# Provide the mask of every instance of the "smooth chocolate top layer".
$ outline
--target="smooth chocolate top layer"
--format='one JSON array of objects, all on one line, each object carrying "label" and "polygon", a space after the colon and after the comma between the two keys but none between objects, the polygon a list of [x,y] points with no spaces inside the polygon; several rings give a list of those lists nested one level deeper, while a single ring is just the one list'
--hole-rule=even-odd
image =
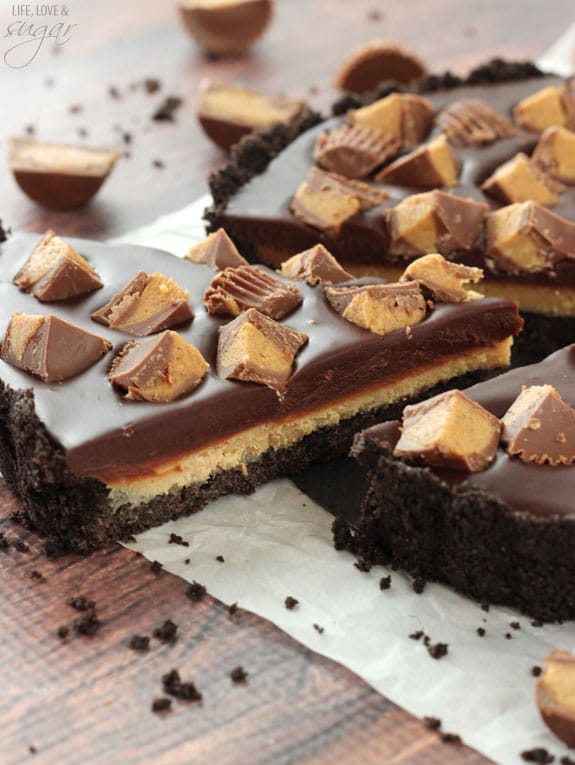
[{"label": "smooth chocolate top layer", "polygon": [[[273,247],[273,230],[280,231],[287,241],[295,240],[300,250],[320,242],[345,264],[375,261],[381,265],[381,258],[388,250],[389,241],[383,213],[409,195],[422,192],[421,188],[399,186],[391,184],[377,185],[389,192],[389,199],[372,210],[361,212],[343,224],[337,237],[313,229],[294,218],[289,211],[291,199],[314,163],[314,146],[319,136],[327,129],[332,129],[344,123],[346,117],[338,117],[323,123],[305,132],[275,158],[264,173],[253,178],[230,199],[222,219],[230,222],[232,229],[244,233],[247,239],[253,226],[254,241],[264,240]],[[462,147],[450,146],[462,166],[458,185],[448,191],[454,195],[487,203],[492,210],[503,206],[483,193],[479,187],[496,168],[519,152],[530,155],[540,138],[540,133],[529,132],[517,127],[517,135],[486,145]],[[463,99],[480,99],[511,121],[513,105],[545,87],[560,85],[564,81],[554,75],[513,82],[462,86],[425,95],[438,112],[447,105]],[[513,280],[537,283],[575,285],[575,259],[560,262],[555,272],[514,275]],[[575,186],[561,192],[558,203],[551,208],[554,213],[575,222]],[[457,260],[486,269],[486,279],[491,276],[480,245],[475,250],[457,252]],[[441,129],[436,125],[425,139],[426,144],[441,134]],[[497,274],[497,278],[509,279],[505,274]]]},{"label": "smooth chocolate top layer", "polygon": [[[529,463],[508,454],[501,445],[494,461],[486,470],[476,473],[429,468],[439,478],[455,489],[479,488],[501,500],[515,510],[538,516],[575,516],[575,468],[571,466],[557,466]],[[567,404],[575,406],[575,344],[549,355],[543,362],[513,370],[491,380],[471,387],[464,392],[497,416],[501,418],[520,393],[523,385],[527,386],[548,384],[554,386]],[[399,422],[395,421],[375,426],[365,431],[365,448],[368,452],[370,442],[392,450],[399,439]]]},{"label": "smooth chocolate top layer", "polygon": [[[309,341],[299,354],[281,402],[275,391],[263,385],[220,379],[215,374],[218,330],[230,318],[208,315],[202,297],[215,272],[208,266],[195,264],[155,249],[124,245],[114,245],[70,239],[70,243],[98,273],[104,285],[99,291],[73,300],[50,304],[50,312],[110,340],[115,348],[84,373],[58,384],[46,384],[0,360],[0,379],[13,388],[34,390],[37,414],[65,454],[72,472],[101,476],[139,475],[148,466],[189,450],[206,447],[234,433],[264,422],[276,422],[392,380],[472,348],[493,344],[518,331],[521,324],[514,303],[498,299],[486,299],[458,305],[437,305],[425,320],[413,328],[409,339],[403,329],[381,337],[348,322],[329,307],[322,288],[296,282],[304,301],[282,323],[309,336]],[[160,404],[124,400],[106,378],[114,357],[133,337],[93,322],[89,315],[107,301],[140,270],[163,273],[189,292],[189,301],[195,315],[194,320],[177,328],[183,337],[200,351],[211,367],[198,389],[178,401]],[[0,245],[0,336],[4,335],[10,316],[17,310],[39,314],[48,310],[31,295],[21,292],[11,281],[39,239],[35,236],[19,234]]]}]

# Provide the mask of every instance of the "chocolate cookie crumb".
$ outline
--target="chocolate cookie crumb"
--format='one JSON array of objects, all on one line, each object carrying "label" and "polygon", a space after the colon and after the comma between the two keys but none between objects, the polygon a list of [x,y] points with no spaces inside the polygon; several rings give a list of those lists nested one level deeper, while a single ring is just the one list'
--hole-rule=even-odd
[{"label": "chocolate cookie crumb", "polygon": [[158,561],[153,561],[150,566],[151,569],[153,573],[157,575],[162,571],[163,565]]},{"label": "chocolate cookie crumb", "polygon": [[188,587],[186,591],[186,596],[194,602],[199,602],[203,600],[207,593],[207,590],[205,586],[195,581],[193,581]]},{"label": "chocolate cookie crumb", "polygon": [[509,640],[513,637],[511,633],[506,633],[505,636],[505,638]]},{"label": "chocolate cookie crumb", "polygon": [[237,602],[232,604],[228,607],[228,613],[230,617],[234,616],[238,610],[238,606]]},{"label": "chocolate cookie crumb", "polygon": [[423,721],[427,727],[433,730],[439,730],[442,724],[441,719],[434,717],[427,716],[423,718]]},{"label": "chocolate cookie crumb", "polygon": [[185,682],[181,680],[178,670],[174,669],[162,677],[162,681],[164,690],[168,695],[181,700],[192,701],[202,701],[202,694],[198,691],[193,682],[189,681]]},{"label": "chocolate cookie crumb", "polygon": [[108,95],[113,99],[118,100],[121,98],[121,94],[117,87],[112,85],[108,89]]},{"label": "chocolate cookie crumb", "polygon": [[153,636],[162,642],[168,644],[176,643],[178,627],[172,620],[168,619],[160,626],[154,629],[153,632]]},{"label": "chocolate cookie crumb", "polygon": [[76,103],[71,105],[70,106],[68,110],[70,114],[78,114],[82,112],[84,107],[80,104]]},{"label": "chocolate cookie crumb", "polygon": [[148,94],[152,95],[161,89],[161,84],[159,80],[155,78],[146,78],[143,82],[144,89]]},{"label": "chocolate cookie crumb", "polygon": [[419,630],[410,634],[409,637],[410,639],[418,641],[419,640],[424,636],[424,634],[423,630]]},{"label": "chocolate cookie crumb", "polygon": [[336,550],[346,550],[354,553],[355,545],[355,536],[349,523],[341,517],[336,517],[332,525],[332,530],[334,545]]},{"label": "chocolate cookie crumb", "polygon": [[168,544],[174,544],[179,545],[185,547],[189,547],[189,542],[180,535],[173,533],[171,533],[168,540]]},{"label": "chocolate cookie crumb", "polygon": [[382,591],[390,589],[392,580],[391,575],[387,575],[389,576],[382,577],[380,580],[379,585],[380,590]]},{"label": "chocolate cookie crumb", "polygon": [[25,133],[29,135],[34,135],[36,131],[35,125],[29,124],[25,126]]},{"label": "chocolate cookie crumb", "polygon": [[69,628],[66,626],[60,626],[57,631],[57,635],[59,639],[64,639],[68,636],[69,632]]},{"label": "chocolate cookie crumb", "polygon": [[532,676],[537,677],[539,677],[542,673],[542,668],[536,665],[531,668],[531,672]]},{"label": "chocolate cookie crumb", "polygon": [[155,713],[159,713],[171,711],[172,703],[172,699],[165,697],[160,697],[155,699],[152,703],[152,711]]},{"label": "chocolate cookie crumb", "polygon": [[560,761],[560,765],[575,765],[575,760],[567,756],[563,756]]},{"label": "chocolate cookie crumb", "polygon": [[462,743],[461,737],[457,734],[446,732],[441,734],[441,740],[445,743],[451,743],[458,744]]},{"label": "chocolate cookie crumb", "polygon": [[13,547],[18,551],[24,553],[29,551],[29,546],[25,541],[21,539],[18,539],[13,542]]},{"label": "chocolate cookie crumb", "polygon": [[37,752],[37,748],[32,744],[30,744],[28,748],[30,754],[36,754]]},{"label": "chocolate cookie crumb", "polygon": [[185,566],[186,565],[189,565],[190,563],[191,558],[190,560],[190,558],[186,558],[184,561]]},{"label": "chocolate cookie crumb", "polygon": [[174,115],[177,109],[182,105],[183,101],[180,97],[172,96],[168,96],[164,100],[153,114],[152,116],[152,120],[157,121],[175,121]]},{"label": "chocolate cookie crumb", "polygon": [[[9,543],[5,536],[4,532],[0,532],[0,551],[5,551],[9,549]],[[0,237],[0,241],[4,241],[1,239]]]},{"label": "chocolate cookie crumb", "polygon": [[45,582],[46,580],[43,574],[39,571],[35,569],[29,573],[30,578],[39,581]]},{"label": "chocolate cookie crumb", "polygon": [[314,629],[320,634],[323,634],[324,632],[324,628],[317,624],[313,624]]},{"label": "chocolate cookie crumb", "polygon": [[230,673],[230,677],[233,683],[237,684],[241,683],[245,683],[247,680],[248,674],[241,665],[236,667]]},{"label": "chocolate cookie crumb", "polygon": [[535,748],[533,749],[524,751],[521,754],[522,759],[527,762],[537,763],[539,765],[547,765],[554,762],[554,756],[548,753],[547,749],[541,748]]},{"label": "chocolate cookie crumb", "polygon": [[150,639],[148,636],[136,635],[132,636],[129,643],[129,647],[133,650],[140,651],[145,651],[149,649]]},{"label": "chocolate cookie crumb", "polygon": [[520,630],[521,628],[521,626],[519,622],[517,621],[515,621],[510,623],[511,628],[515,630]]},{"label": "chocolate cookie crumb", "polygon": [[76,634],[87,636],[95,634],[101,628],[101,623],[96,614],[95,609],[91,607],[79,618],[73,622],[72,626]]},{"label": "chocolate cookie crumb", "polygon": [[486,612],[489,612],[490,610],[490,604],[488,603],[482,603],[481,605],[481,609]]},{"label": "chocolate cookie crumb", "polygon": [[76,610],[80,612],[85,612],[95,607],[95,601],[86,599],[84,596],[78,596],[76,597],[72,597],[68,599],[67,604]]},{"label": "chocolate cookie crumb", "polygon": [[448,654],[448,644],[442,643],[436,643],[428,646],[428,652],[430,656],[434,659],[438,660],[442,658]]},{"label": "chocolate cookie crumb", "polygon": [[354,566],[360,571],[364,573],[365,573],[369,572],[371,568],[371,564],[366,561],[365,559],[361,558],[354,563]]},{"label": "chocolate cookie crumb", "polygon": [[426,582],[423,578],[419,577],[413,580],[412,587],[413,591],[417,594],[422,594],[426,586]]},{"label": "chocolate cookie crumb", "polygon": [[159,159],[155,159],[152,163],[153,167],[157,168],[158,169],[162,169],[166,166],[165,165],[163,161]]},{"label": "chocolate cookie crumb", "polygon": [[477,633],[480,637],[484,637],[486,633],[486,631],[484,628],[480,627],[478,628],[477,629]]},{"label": "chocolate cookie crumb", "polygon": [[284,604],[286,609],[289,610],[293,610],[298,604],[299,606],[299,600],[291,596],[287,596],[285,599]]},{"label": "chocolate cookie crumb", "polygon": [[224,563],[225,561],[224,557],[222,555],[218,555],[217,557],[216,555],[216,561],[221,562],[219,563]]}]

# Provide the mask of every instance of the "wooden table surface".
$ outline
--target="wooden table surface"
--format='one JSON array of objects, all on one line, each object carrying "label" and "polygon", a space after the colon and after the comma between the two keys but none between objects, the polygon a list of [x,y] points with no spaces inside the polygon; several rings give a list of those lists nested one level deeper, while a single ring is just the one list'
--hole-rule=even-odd
[{"label": "wooden table surface", "polygon": [[[0,553],[0,763],[154,763],[174,765],[181,763],[351,763],[397,765],[482,764],[487,760],[463,746],[443,743],[437,733],[387,701],[347,670],[310,652],[268,623],[240,609],[231,617],[226,606],[208,597],[196,605],[185,597],[185,583],[166,573],[155,574],[144,559],[116,546],[86,558],[45,559],[40,540],[8,517],[19,507],[0,481],[1,528],[10,544]],[[543,52],[573,20],[573,0],[502,2],[498,0],[278,0],[274,24],[248,57],[214,61],[205,59],[179,26],[174,2],[147,0],[73,0],[65,5],[75,29],[56,55],[47,40],[29,66],[14,70],[0,58],[1,119],[0,217],[13,228],[41,232],[50,227],[59,233],[102,239],[121,234],[191,202],[206,190],[206,175],[225,159],[200,131],[194,115],[194,97],[201,77],[237,79],[261,88],[303,96],[323,110],[334,96],[332,80],[343,59],[359,44],[377,39],[394,39],[415,48],[433,71],[462,72],[494,55],[531,60]],[[30,126],[41,139],[121,145],[127,153],[96,200],[80,212],[54,213],[39,208],[20,193],[6,167],[4,147],[7,136],[23,134]],[[151,702],[162,694],[162,676],[175,667],[185,681],[192,678],[203,695],[203,703],[175,702],[171,714],[152,714]],[[102,624],[96,635],[59,638],[56,631],[80,616],[66,601],[79,594],[93,600]],[[127,646],[133,634],[149,634],[168,618],[178,624],[179,638],[173,646],[153,640],[147,653],[137,653]],[[174,123],[152,122],[151,115],[167,94],[184,98]],[[4,29],[15,20],[13,3],[0,6],[0,51],[7,51]],[[232,684],[229,672],[242,665],[249,674],[247,683]],[[158,78],[162,89],[150,96],[140,84],[145,77]]]}]

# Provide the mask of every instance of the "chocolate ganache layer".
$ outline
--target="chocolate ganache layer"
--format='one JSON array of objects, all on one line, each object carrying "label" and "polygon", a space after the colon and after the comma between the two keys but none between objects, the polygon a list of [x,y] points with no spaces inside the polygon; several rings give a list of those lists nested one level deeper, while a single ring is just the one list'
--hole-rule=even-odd
[{"label": "chocolate ganache layer", "polygon": [[[346,436],[332,441],[333,457],[350,447],[354,418],[365,427],[392,402],[410,400],[441,382],[472,372],[484,373],[507,363],[511,336],[519,331],[522,324],[513,302],[497,299],[481,299],[458,304],[436,304],[420,324],[379,335],[348,322],[329,305],[321,285],[314,287],[297,281],[302,303],[282,319],[282,324],[306,337],[284,389],[218,377],[218,333],[231,317],[209,313],[203,298],[216,273],[213,269],[153,249],[69,239],[69,243],[96,273],[104,286],[80,297],[45,304],[12,283],[37,244],[39,237],[17,234],[0,245],[0,333],[5,336],[14,313],[56,317],[103,339],[102,348],[113,347],[84,371],[59,382],[48,382],[0,360],[2,471],[27,508],[33,521],[47,532],[61,537],[66,533],[74,546],[82,546],[79,528],[90,529],[91,541],[84,540],[86,548],[200,507],[219,493],[253,490],[255,484],[279,473],[271,467],[249,480],[240,476],[271,449],[285,454],[298,441],[318,430],[340,429]],[[117,304],[117,294],[140,273],[161,274],[187,292],[193,318],[171,329],[198,350],[210,368],[202,368],[193,390],[175,401],[154,402],[130,399],[107,379],[118,368],[118,354],[125,355],[135,337],[91,318],[92,313],[101,318],[103,306]],[[151,502],[191,484],[212,486],[186,499],[165,501],[166,511],[145,512]],[[294,473],[326,451],[325,444],[294,461]],[[214,490],[214,475],[237,469],[239,475]],[[44,464],[44,479],[32,475],[30,464],[37,458]],[[282,458],[281,474],[290,474],[288,460]],[[54,508],[56,495],[69,517]],[[267,269],[261,270],[283,283],[288,282]],[[42,504],[49,493],[55,494],[48,506]],[[57,470],[47,469],[49,460],[57,462]],[[128,507],[138,508],[129,518]]]},{"label": "chocolate ganache layer", "polygon": [[[540,464],[511,455],[500,445],[491,464],[484,470],[470,472],[420,464],[417,459],[394,457],[393,452],[400,437],[400,422],[390,421],[370,428],[357,435],[351,452],[369,471],[369,489],[363,504],[357,534],[347,546],[368,563],[392,563],[415,575],[449,584],[463,593],[480,600],[515,606],[535,617],[550,620],[575,617],[575,598],[570,584],[575,573],[575,470],[572,464]],[[540,363],[516,369],[465,390],[466,395],[500,419],[526,386],[553,386],[567,405],[575,406],[575,344],[556,352]],[[341,541],[345,538],[340,526],[335,537]]]}]

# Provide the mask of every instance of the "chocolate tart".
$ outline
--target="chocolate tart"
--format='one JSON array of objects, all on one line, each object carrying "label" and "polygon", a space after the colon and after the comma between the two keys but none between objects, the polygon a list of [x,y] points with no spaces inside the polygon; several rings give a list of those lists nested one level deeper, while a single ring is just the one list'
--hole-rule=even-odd
[{"label": "chocolate tart", "polygon": [[[241,381],[219,377],[218,334],[231,317],[208,312],[207,304],[217,303],[216,269],[149,248],[68,240],[99,277],[104,286],[88,294],[46,304],[12,283],[37,243],[34,235],[16,234],[0,245],[0,333],[4,336],[13,313],[51,315],[98,336],[114,347],[81,373],[58,382],[47,382],[0,359],[0,465],[4,478],[21,501],[29,521],[65,549],[90,550],[195,510],[225,493],[251,493],[258,484],[278,476],[293,475],[315,461],[341,456],[349,450],[354,432],[387,417],[396,417],[404,404],[450,384],[479,379],[508,364],[512,336],[521,330],[521,321],[515,305],[509,301],[489,298],[458,304],[436,304],[419,324],[380,335],[347,321],[329,305],[322,285],[310,286],[305,281],[289,282],[266,268],[258,269],[259,283],[278,281],[299,297],[280,325],[307,336],[285,385]],[[108,377],[123,376],[122,363],[142,324],[132,324],[133,334],[123,331],[117,311],[115,330],[108,320],[132,287],[143,280],[142,273],[162,275],[163,282],[189,292],[188,320],[170,330],[196,347],[207,364],[201,367],[192,391],[174,401],[132,400],[112,385]],[[255,267],[243,266],[219,272],[219,285],[230,270],[244,275]]]},{"label": "chocolate tart", "polygon": [[[275,267],[295,253],[321,242],[335,256],[346,270],[356,275],[372,274],[388,279],[396,279],[409,260],[408,252],[400,256],[390,253],[390,211],[403,200],[428,189],[373,180],[373,174],[365,179],[370,185],[388,192],[389,198],[372,209],[361,211],[346,220],[336,233],[318,229],[294,216],[290,211],[290,204],[297,190],[314,164],[314,148],[318,139],[326,130],[333,131],[347,120],[345,113],[401,89],[383,88],[367,97],[348,96],[335,107],[339,115],[308,130],[291,142],[276,141],[277,149],[263,167],[262,155],[274,140],[271,132],[238,147],[229,166],[212,176],[210,180],[214,203],[206,214],[209,230],[223,226],[249,260],[262,262]],[[532,64],[510,63],[496,60],[473,71],[466,80],[450,75],[427,78],[416,91],[433,106],[437,117],[449,105],[465,99],[481,100],[515,127],[515,134],[483,145],[450,146],[461,167],[457,185],[443,190],[454,196],[486,203],[491,213],[504,204],[480,188],[493,171],[518,153],[531,156],[542,134],[524,129],[513,122],[513,108],[520,102],[545,88],[560,88],[564,82],[557,77],[543,74]],[[515,300],[526,318],[525,330],[514,349],[514,364],[532,363],[575,339],[575,260],[573,247],[569,245],[552,267],[533,270],[504,270],[487,255],[485,225],[472,246],[441,253],[452,259],[485,269],[482,292]],[[549,209],[568,226],[575,221],[575,186],[569,185],[561,189],[557,201]],[[442,130],[437,122],[424,137],[422,145],[441,135]],[[383,165],[384,170],[397,159],[391,156]],[[404,149],[401,158],[412,149]]]},{"label": "chocolate tart", "polygon": [[[515,607],[539,620],[575,619],[575,594],[571,585],[575,575],[575,468],[571,465],[535,464],[511,455],[500,445],[490,466],[478,472],[423,466],[414,459],[392,456],[400,435],[399,421],[377,425],[357,435],[351,453],[369,472],[369,487],[361,509],[357,533],[352,539],[340,523],[337,538],[342,545],[352,549],[367,564],[392,564],[421,579],[442,582],[479,601]],[[498,417],[502,417],[524,386],[552,385],[568,405],[575,405],[575,344],[554,353],[540,363],[519,368],[465,390],[466,395]]]}]

